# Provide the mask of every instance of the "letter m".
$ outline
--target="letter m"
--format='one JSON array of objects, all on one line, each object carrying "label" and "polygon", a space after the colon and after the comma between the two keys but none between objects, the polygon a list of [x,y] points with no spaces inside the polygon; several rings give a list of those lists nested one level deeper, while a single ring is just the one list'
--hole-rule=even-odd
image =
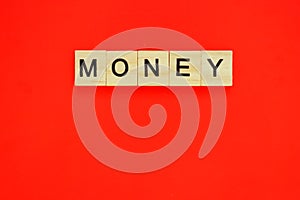
[{"label": "letter m", "polygon": [[96,59],[92,59],[91,66],[90,64],[89,70],[87,67],[84,59],[80,59],[80,77],[83,77],[83,70],[88,78],[89,77],[90,77],[93,70],[93,76],[96,77],[97,77],[97,61]]}]

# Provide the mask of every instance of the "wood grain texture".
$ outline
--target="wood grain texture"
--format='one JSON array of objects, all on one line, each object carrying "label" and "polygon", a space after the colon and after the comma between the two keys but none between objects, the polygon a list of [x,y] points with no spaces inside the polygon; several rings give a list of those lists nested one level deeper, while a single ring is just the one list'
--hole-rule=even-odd
[{"label": "wood grain texture", "polygon": [[[137,51],[108,51],[107,54],[107,86],[137,86]],[[124,76],[120,77],[116,76],[112,71],[112,66],[113,62],[117,59],[123,59],[127,61],[128,65],[128,71]],[[123,62],[116,62],[115,67],[116,72],[122,74],[120,73],[124,72],[125,67]]]},{"label": "wood grain texture", "polygon": [[[232,51],[228,50],[221,51],[210,50],[206,50],[208,51],[202,51],[202,56],[201,75],[202,79],[201,80],[201,85],[204,86],[232,86]],[[220,66],[216,69],[216,73],[214,77],[214,71],[212,66],[212,62],[215,66],[218,62],[220,62]],[[224,59],[221,62],[220,61],[220,59]],[[210,58],[211,64],[209,61]]]},{"label": "wood grain texture", "polygon": [[[106,85],[106,51],[102,50],[76,50],[75,53],[75,85],[78,86],[98,86],[102,85],[102,86]],[[89,71],[92,63],[95,58],[96,60],[96,76],[94,76],[94,70],[95,70],[92,66],[92,70],[91,73],[89,77],[87,75],[84,67],[86,67],[88,73]],[[80,60],[84,60],[84,64],[82,64],[86,66],[80,66]],[[80,75],[82,72],[82,76]]]},{"label": "wood grain texture", "polygon": [[75,50],[75,86],[137,86],[225,86],[232,86],[232,51],[228,50],[185,51],[115,51],[93,50]]},{"label": "wood grain texture", "polygon": [[[138,51],[138,85],[143,86],[161,86],[159,85],[168,86],[169,84],[169,55],[168,51]],[[159,76],[155,76],[155,74],[148,68],[148,75],[146,78],[145,71],[145,59],[148,59],[152,66],[156,69],[156,59],[158,59],[159,69]]]},{"label": "wood grain texture", "polygon": [[[173,86],[200,86],[201,80],[200,82],[201,75],[200,77],[201,63],[201,51],[170,51],[170,71],[169,75],[170,79],[170,85]],[[177,70],[178,66],[185,66],[189,68],[187,69],[183,68],[179,70],[179,73],[188,75],[190,76],[178,76],[177,74]],[[188,59],[188,61],[182,61],[178,63],[178,59]]]}]

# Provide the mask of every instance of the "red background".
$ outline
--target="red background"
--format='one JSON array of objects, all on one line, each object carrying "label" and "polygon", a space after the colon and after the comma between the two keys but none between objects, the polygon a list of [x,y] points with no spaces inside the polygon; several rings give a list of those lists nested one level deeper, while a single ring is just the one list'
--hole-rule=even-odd
[{"label": "red background", "polygon": [[[103,1],[75,0],[67,2],[63,1],[11,1],[1,2],[1,101],[0,153],[1,157],[0,178],[0,199],[106,199],[110,198],[127,199],[299,199],[299,131],[298,127],[299,97],[298,77],[300,70],[298,63],[300,39],[299,2],[295,0],[277,1],[241,1],[235,0],[219,1],[175,1],[169,2],[160,0],[144,1]],[[105,166],[92,157],[83,146],[77,134],[72,118],[72,94],[74,69],[74,49],[93,49],[98,43],[115,34],[129,29],[146,26],[157,26],[177,30],[195,39],[206,49],[232,49],[234,53],[234,86],[226,88],[228,107],[225,125],[219,141],[211,153],[204,160],[199,160],[197,155],[209,123],[210,103],[207,88],[194,88],[197,93],[201,110],[201,120],[198,134],[193,144],[181,158],[171,165],[161,170],[146,174],[129,174],[116,171]],[[173,113],[166,125],[169,131],[163,131],[150,141],[132,140],[119,131],[111,117],[111,111],[104,106],[109,104],[112,87],[102,87],[97,94],[97,109],[106,108],[99,117],[104,125],[104,129],[110,130],[110,137],[116,144],[133,151],[147,151],[159,148],[172,139],[172,133],[176,131],[179,112],[177,101],[168,90],[161,88],[140,88],[133,98],[130,108],[137,123],[144,124],[148,122],[143,104],[163,103],[168,111]],[[165,95],[164,100],[157,100],[160,95]]]}]

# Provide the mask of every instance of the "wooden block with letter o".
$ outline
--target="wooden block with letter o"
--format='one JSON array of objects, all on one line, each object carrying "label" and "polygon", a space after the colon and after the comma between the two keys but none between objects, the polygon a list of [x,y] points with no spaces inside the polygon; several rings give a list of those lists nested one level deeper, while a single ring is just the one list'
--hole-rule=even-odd
[{"label": "wooden block with letter o", "polygon": [[107,86],[137,86],[137,51],[108,51],[107,54]]}]

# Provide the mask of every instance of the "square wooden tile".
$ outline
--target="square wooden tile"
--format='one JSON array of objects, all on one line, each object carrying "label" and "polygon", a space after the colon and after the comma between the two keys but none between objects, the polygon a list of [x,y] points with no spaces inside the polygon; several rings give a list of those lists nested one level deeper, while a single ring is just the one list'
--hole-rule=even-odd
[{"label": "square wooden tile", "polygon": [[106,69],[105,71],[106,63],[106,51],[102,50],[76,50],[75,53],[75,85],[78,86],[89,86],[106,85]]},{"label": "square wooden tile", "polygon": [[207,50],[209,51],[202,51],[202,59],[201,74],[202,78],[201,81],[201,85],[206,86],[232,86],[232,51],[228,50],[218,51]]},{"label": "square wooden tile", "polygon": [[107,86],[137,86],[137,51],[107,51]]},{"label": "square wooden tile", "polygon": [[194,86],[200,86],[201,80],[200,82],[201,76],[200,77],[201,70],[201,51],[170,51],[170,85],[175,86],[183,86],[187,85]]},{"label": "square wooden tile", "polygon": [[159,85],[168,86],[169,84],[169,55],[168,51],[138,51],[138,85],[143,86],[161,86]]}]

